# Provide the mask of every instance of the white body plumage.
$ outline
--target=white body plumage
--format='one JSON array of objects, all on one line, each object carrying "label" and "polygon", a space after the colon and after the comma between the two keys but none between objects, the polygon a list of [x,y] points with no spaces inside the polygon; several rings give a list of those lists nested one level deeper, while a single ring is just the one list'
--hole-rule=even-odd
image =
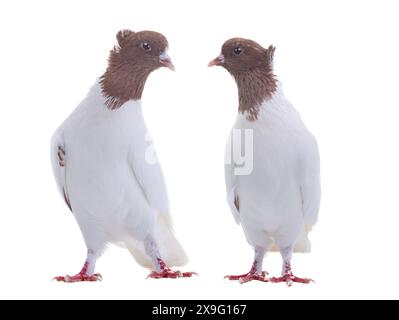
[{"label": "white body plumage", "polygon": [[[308,231],[317,222],[320,200],[320,175],[318,146],[314,137],[306,128],[299,115],[292,105],[284,96],[279,83],[278,89],[273,93],[272,98],[264,102],[261,106],[257,121],[248,121],[245,114],[239,114],[232,130],[241,130],[250,129],[253,134],[253,171],[248,175],[234,175],[235,164],[225,164],[225,173],[228,203],[237,222],[241,224],[248,242],[254,247],[263,250],[297,251],[306,252],[310,251],[310,243],[307,237]],[[234,144],[242,143],[236,139],[228,139]]]},{"label": "white body plumage", "polygon": [[[146,237],[151,236],[158,245],[159,252],[168,265],[183,265],[186,261],[185,252],[174,237],[169,214],[168,199],[164,178],[159,163],[154,160],[153,149],[142,114],[141,101],[129,101],[116,110],[108,109],[98,80],[83,101],[64,122],[53,135],[51,149],[52,165],[58,187],[62,195],[68,198],[74,215],[78,223],[89,251],[93,252],[95,256],[99,256],[109,242],[127,247],[139,263],[145,267],[154,268],[154,263],[143,244]],[[60,166],[57,155],[58,146],[65,150],[65,166]]]}]

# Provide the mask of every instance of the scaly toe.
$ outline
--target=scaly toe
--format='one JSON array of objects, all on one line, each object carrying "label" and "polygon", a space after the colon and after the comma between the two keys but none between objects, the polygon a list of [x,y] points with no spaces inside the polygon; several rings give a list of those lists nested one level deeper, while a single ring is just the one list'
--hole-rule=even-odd
[{"label": "scaly toe", "polygon": [[230,275],[223,277],[230,280],[234,280],[232,281],[238,280],[240,284],[243,284],[252,281],[256,281],[267,282],[269,281],[267,278],[268,273],[265,271],[263,271],[259,273],[250,272],[246,274],[240,275]]},{"label": "scaly toe", "polygon": [[232,280],[232,281],[239,280],[244,277],[248,275],[246,274],[242,274],[244,275],[227,275],[223,278],[225,279]]},{"label": "scaly toe", "polygon": [[195,275],[195,276],[199,276],[198,273],[194,272],[183,272],[182,275],[182,277],[186,277],[189,278]]},{"label": "scaly toe", "polygon": [[271,282],[276,283],[286,282],[287,287],[291,287],[294,282],[297,283],[308,284],[311,282],[315,282],[314,280],[306,278],[300,278],[290,274],[279,277],[275,277],[271,278]]},{"label": "scaly toe", "polygon": [[58,282],[72,283],[79,282],[91,282],[102,281],[102,277],[101,274],[85,275],[87,274],[77,274],[79,275],[71,276],[68,275],[64,276],[57,276],[52,279]]}]

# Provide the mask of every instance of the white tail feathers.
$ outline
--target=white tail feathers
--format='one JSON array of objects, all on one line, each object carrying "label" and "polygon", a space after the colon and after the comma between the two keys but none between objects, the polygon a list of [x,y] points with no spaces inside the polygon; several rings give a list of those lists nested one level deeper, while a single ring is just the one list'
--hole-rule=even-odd
[{"label": "white tail feathers", "polygon": [[[155,238],[161,258],[163,259],[167,266],[181,266],[187,263],[188,259],[184,250],[174,235],[172,224],[168,216],[163,214],[159,214],[155,230]],[[154,270],[155,267],[150,257],[146,254],[143,242],[131,239],[126,245],[128,249],[137,262],[144,267]]]},{"label": "white tail feathers", "polygon": [[[309,253],[311,250],[311,243],[308,237],[308,235],[312,228],[312,226],[308,226],[306,225],[301,235],[296,242],[293,249],[293,252],[300,253]],[[278,252],[280,251],[276,244],[274,243],[270,249],[270,251],[274,252]]]},{"label": "white tail feathers", "polygon": [[308,238],[308,233],[309,233],[306,227],[305,228],[302,234],[298,239],[294,246],[294,252],[305,253],[309,253],[311,250],[311,243],[309,239]]}]

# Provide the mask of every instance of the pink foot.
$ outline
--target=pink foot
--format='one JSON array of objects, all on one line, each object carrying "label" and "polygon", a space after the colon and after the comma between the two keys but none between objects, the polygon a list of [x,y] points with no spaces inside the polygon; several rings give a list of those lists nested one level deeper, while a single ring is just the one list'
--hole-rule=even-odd
[{"label": "pink foot", "polygon": [[314,282],[314,280],[306,278],[301,278],[297,277],[292,274],[287,274],[281,277],[274,277],[270,279],[272,281],[270,282],[276,283],[285,282],[289,288],[291,286],[294,282],[298,283],[309,284],[310,282]]},{"label": "pink foot", "polygon": [[237,275],[228,275],[224,277],[230,280],[238,280],[240,284],[241,284],[252,281],[257,281],[266,282],[270,281],[267,278],[268,273],[266,271],[262,271],[260,272],[256,271],[256,263],[254,263],[251,269],[247,274]]},{"label": "pink foot", "polygon": [[53,280],[60,282],[70,283],[79,282],[91,282],[102,281],[102,277],[101,274],[95,274],[89,275],[87,274],[88,268],[88,262],[86,262],[83,267],[81,271],[77,275],[73,276],[65,275],[67,276],[58,276],[53,278]]},{"label": "pink foot", "polygon": [[175,271],[167,267],[165,263],[160,259],[158,259],[159,267],[160,265],[161,270],[160,272],[154,271],[153,271],[147,276],[147,280],[149,278],[157,279],[168,278],[174,279],[179,278],[189,278],[193,276],[194,275],[198,275],[197,273],[193,272],[187,272]]},{"label": "pink foot", "polygon": [[70,283],[79,282],[91,282],[102,281],[102,277],[101,274],[96,274],[90,275],[79,273],[78,275],[72,276],[67,275],[65,276],[60,276],[54,277],[53,281],[54,280],[60,282]]},{"label": "pink foot", "polygon": [[248,282],[256,280],[254,281],[268,282],[267,275],[268,273],[265,271],[263,271],[259,273],[252,273],[250,272],[246,274],[240,275],[228,275],[224,277],[228,279],[231,280],[238,280],[240,284],[241,284]]},{"label": "pink foot", "polygon": [[298,283],[309,284],[310,282],[314,282],[314,280],[306,278],[300,278],[293,275],[290,264],[286,264],[284,268],[284,275],[281,277],[274,277],[269,280],[274,283],[278,283],[285,282],[288,287],[292,286],[294,282]]}]

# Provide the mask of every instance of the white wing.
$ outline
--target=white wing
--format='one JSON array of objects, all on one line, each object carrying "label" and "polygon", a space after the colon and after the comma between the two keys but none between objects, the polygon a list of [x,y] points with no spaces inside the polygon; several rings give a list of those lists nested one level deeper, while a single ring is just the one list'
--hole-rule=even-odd
[{"label": "white wing", "polygon": [[67,191],[65,180],[65,170],[67,165],[66,148],[64,139],[61,131],[57,130],[54,134],[51,140],[51,159],[52,167],[58,189],[61,195],[65,201],[71,211],[72,210]]},{"label": "white wing", "polygon": [[130,159],[130,164],[133,173],[141,188],[151,208],[155,209],[159,212],[165,214],[169,214],[169,207],[168,196],[165,182],[161,167],[156,159],[156,155],[150,144],[146,149],[146,152],[141,152],[144,150],[139,147],[140,151],[132,151]]},{"label": "white wing", "polygon": [[237,224],[240,224],[239,201],[239,197],[237,193],[237,178],[235,174],[234,176],[234,166],[231,164],[225,164],[225,180],[227,196],[227,201],[234,218]]},{"label": "white wing", "polygon": [[[159,252],[167,264],[173,266],[179,266],[185,264],[187,260],[187,256],[184,250],[174,235],[169,209],[168,197],[164,177],[160,166],[156,158],[152,145],[148,145],[144,153],[142,148],[137,148],[136,152],[133,151],[130,158],[130,164],[132,171],[144,194],[150,207],[154,209],[158,212],[158,218],[155,223],[155,237],[157,240]],[[138,243],[131,239],[126,245],[138,263],[146,267],[154,268],[153,263],[149,258],[145,251],[142,243]]]},{"label": "white wing", "polygon": [[318,219],[318,215],[319,211],[321,194],[320,177],[320,164],[319,153],[317,144],[316,140],[312,136],[311,142],[305,150],[304,155],[305,164],[303,173],[300,184],[302,197],[304,220],[305,224],[308,229],[316,223]]}]

